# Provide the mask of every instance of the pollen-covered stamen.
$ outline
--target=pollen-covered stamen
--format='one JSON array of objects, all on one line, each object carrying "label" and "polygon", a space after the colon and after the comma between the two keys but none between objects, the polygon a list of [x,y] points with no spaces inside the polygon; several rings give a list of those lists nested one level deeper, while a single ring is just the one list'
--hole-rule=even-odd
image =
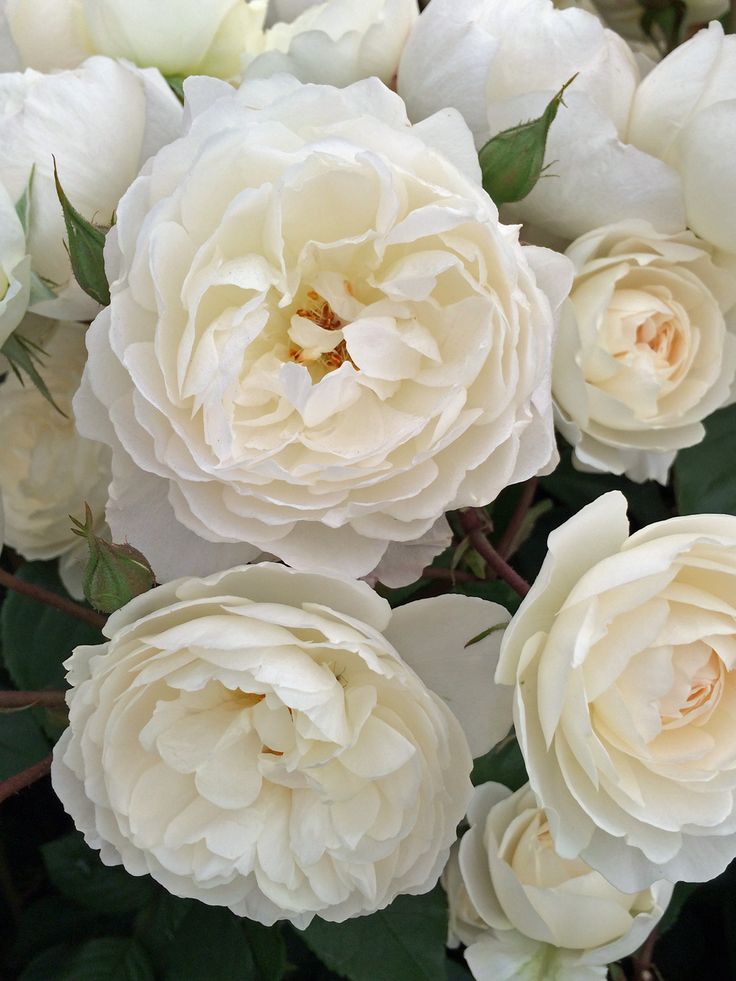
[{"label": "pollen-covered stamen", "polygon": [[[289,333],[292,342],[289,347],[288,356],[290,360],[300,364],[320,364],[329,371],[339,368],[346,361],[351,361],[345,341],[341,336],[329,342],[322,336],[309,337],[309,330],[304,331],[304,324],[299,325],[299,321],[292,320],[292,327]],[[340,331],[346,322],[335,313],[330,304],[316,290],[310,290],[306,296],[316,305],[312,307],[301,307],[296,310],[295,317],[308,321],[321,331],[332,332]],[[351,283],[345,281],[346,292],[353,296]]]}]

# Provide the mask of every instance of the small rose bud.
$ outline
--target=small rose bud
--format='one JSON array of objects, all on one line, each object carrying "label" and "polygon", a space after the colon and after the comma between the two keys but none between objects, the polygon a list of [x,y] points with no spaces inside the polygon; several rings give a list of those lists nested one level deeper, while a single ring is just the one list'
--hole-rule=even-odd
[{"label": "small rose bud", "polygon": [[97,535],[94,531],[94,518],[90,507],[85,502],[85,519],[84,523],[70,516],[75,526],[71,531],[87,540],[90,552],[83,583],[85,599],[98,611],[109,614],[123,607],[134,597],[150,590],[155,584],[155,576],[147,559],[142,553],[130,545],[113,543]]}]

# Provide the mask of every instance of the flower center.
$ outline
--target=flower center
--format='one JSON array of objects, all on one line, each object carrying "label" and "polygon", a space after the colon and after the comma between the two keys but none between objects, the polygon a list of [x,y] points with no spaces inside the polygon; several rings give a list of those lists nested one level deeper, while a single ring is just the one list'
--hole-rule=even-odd
[{"label": "flower center", "polygon": [[[346,361],[351,361],[341,330],[347,322],[340,318],[331,307],[330,303],[315,290],[309,290],[307,294],[307,303],[297,309],[291,320],[289,332],[290,343],[288,355],[290,360],[311,367],[321,368],[327,372],[337,369]],[[345,282],[345,290],[352,295],[351,283]]]},{"label": "flower center", "polygon": [[720,700],[723,688],[725,667],[715,651],[711,651],[710,657],[696,672],[690,680],[689,689],[683,698],[681,693],[674,706],[671,701],[669,706],[663,707],[661,718],[663,729],[676,728],[685,723],[691,722],[705,714],[710,715]]}]

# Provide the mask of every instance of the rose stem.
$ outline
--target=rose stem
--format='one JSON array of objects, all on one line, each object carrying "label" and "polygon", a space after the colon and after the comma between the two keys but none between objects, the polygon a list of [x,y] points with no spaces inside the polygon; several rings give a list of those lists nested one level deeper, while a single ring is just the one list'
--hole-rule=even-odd
[{"label": "rose stem", "polygon": [[634,969],[634,981],[654,981],[655,974],[652,968],[652,958],[655,945],[658,938],[658,931],[655,927],[644,942],[637,954],[633,957]]},{"label": "rose stem", "polygon": [[461,570],[437,567],[427,567],[422,572],[420,578],[439,580],[454,582],[480,582],[482,581],[471,573]]},{"label": "rose stem", "polygon": [[100,628],[106,623],[106,617],[52,591],[36,585],[26,582],[18,577],[0,569],[0,585],[36,600],[41,603],[55,608],[75,618]]},{"label": "rose stem", "polygon": [[52,754],[49,755],[37,763],[25,769],[19,773],[1,782],[0,783],[0,803],[44,777],[49,773],[52,761]]},{"label": "rose stem", "polygon": [[498,553],[503,559],[507,559],[513,553],[515,540],[527,514],[534,498],[538,483],[538,477],[533,477],[524,484],[516,507],[507,526],[497,544],[496,549]]},{"label": "rose stem", "polygon": [[486,522],[482,511],[474,508],[469,508],[460,512],[460,521],[470,543],[487,563],[491,569],[513,589],[522,598],[529,592],[530,586],[498,553],[488,540],[482,530]]},{"label": "rose stem", "polygon": [[0,691],[0,709],[34,707],[56,707],[65,705],[65,692],[58,690],[45,690],[41,691]]}]

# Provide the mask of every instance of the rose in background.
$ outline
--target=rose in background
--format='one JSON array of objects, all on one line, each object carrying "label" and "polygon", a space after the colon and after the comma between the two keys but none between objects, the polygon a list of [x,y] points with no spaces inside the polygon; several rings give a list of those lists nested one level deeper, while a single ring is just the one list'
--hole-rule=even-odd
[{"label": "rose in background", "polygon": [[182,554],[200,575],[268,551],[293,566],[360,577],[377,568],[386,583],[411,582],[450,538],[443,515],[448,509],[488,502],[504,488],[555,463],[549,374],[555,308],[570,287],[569,261],[545,250],[520,248],[517,229],[499,225],[496,209],[479,184],[477,159],[470,134],[457,114],[449,110],[410,128],[400,99],[374,79],[341,89],[305,85],[284,76],[245,84],[239,91],[193,78],[187,85],[191,126],[184,136],[153,158],[121,202],[105,251],[112,301],[88,334],[89,362],[74,408],[81,431],[113,448],[113,478],[107,515],[113,534],[144,550],[161,582],[178,575]]},{"label": "rose in background", "polygon": [[14,203],[11,199],[4,185],[0,181],[0,348],[25,316],[30,297],[31,273],[31,258],[27,255],[25,233]]},{"label": "rose in background", "polygon": [[73,205],[88,219],[103,225],[111,224],[119,200],[146,159],[177,135],[181,122],[182,108],[157,71],[136,69],[98,56],[73,71],[44,75],[30,69],[22,73],[0,74],[0,178],[14,204],[25,194],[32,176],[26,249],[31,256],[33,271],[50,292],[50,298],[33,303],[34,312],[58,319],[91,320],[100,306],[79,287],[73,277],[65,242],[66,234],[53,176],[54,156],[57,163],[61,182]]},{"label": "rose in background", "polygon": [[736,254],[736,171],[731,162],[736,141],[736,35],[725,35],[720,24],[715,22],[666,57],[642,82],[633,101],[629,132],[629,141],[673,167],[681,176],[688,224],[699,236],[726,251]]},{"label": "rose in background", "polygon": [[71,410],[72,397],[79,384],[86,357],[83,325],[48,321],[30,317],[24,325],[24,333],[40,344],[45,352],[43,375],[58,409],[31,384],[24,384],[10,372],[0,386],[0,488],[5,514],[5,543],[30,560],[60,558],[60,573],[67,589],[78,598],[82,598],[82,579],[87,557],[87,546],[72,534],[69,514],[79,514],[84,501],[88,501],[96,515],[103,515],[109,477],[109,451],[106,446],[81,437],[75,427]]},{"label": "rose in background", "polygon": [[516,732],[532,786],[546,812],[556,851],[565,859],[580,857],[620,889],[634,893],[658,879],[703,881],[717,876],[736,854],[736,744],[732,723],[736,692],[736,610],[732,604],[736,569],[736,518],[728,515],[691,515],[651,524],[629,538],[625,498],[617,491],[597,499],[550,535],[549,552],[538,577],[505,634],[497,674],[498,682],[514,685]]},{"label": "rose in background", "polygon": [[531,224],[540,233],[564,243],[602,225],[629,218],[648,220],[662,232],[675,233],[686,227],[680,179],[672,167],[632,143],[628,136],[629,115],[640,76],[633,54],[623,39],[603,26],[597,17],[583,9],[556,9],[550,0],[432,0],[415,25],[403,53],[398,74],[398,91],[406,101],[410,117],[417,121],[449,104],[460,111],[473,132],[478,148],[500,131],[541,115],[553,95],[577,73],[565,96],[566,109],[560,109],[549,134],[545,158],[552,166],[523,201],[505,208],[507,219]]},{"label": "rose in background", "polygon": [[23,65],[45,71],[78,66],[92,53],[125,59],[141,67],[155,67],[168,76],[206,75],[237,82],[245,68],[251,77],[287,71],[305,81],[345,85],[374,74],[389,84],[395,75],[403,45],[419,12],[415,0],[333,0],[267,4],[267,0],[46,0],[7,0],[6,14],[10,31]]},{"label": "rose in background", "polygon": [[565,302],[554,356],[553,393],[558,411],[557,427],[574,447],[574,460],[580,468],[624,474],[636,481],[655,479],[664,485],[678,449],[700,442],[704,437],[703,419],[729,401],[736,369],[736,340],[733,333],[736,317],[736,261],[718,255],[714,248],[688,231],[674,236],[661,235],[644,222],[628,221],[596,230],[575,241],[565,252],[575,265],[576,275],[569,301]]},{"label": "rose in background", "polygon": [[[182,579],[139,597],[111,617],[104,630],[109,644],[77,648],[68,662],[70,725],[54,750],[53,787],[89,843],[109,866],[122,863],[132,875],[150,874],[177,896],[190,896],[269,925],[283,917],[304,928],[315,914],[336,922],[385,907],[398,893],[424,893],[436,883],[470,797],[471,753],[484,753],[509,730],[508,698],[492,681],[501,636],[488,628],[505,624],[509,616],[502,607],[473,597],[449,596],[410,604],[395,612],[365,584],[294,572],[282,566],[265,564],[234,569],[203,580]],[[424,676],[445,697],[455,713],[423,684]]]},{"label": "rose in background", "polygon": [[475,789],[468,813],[469,828],[452,854],[442,879],[449,899],[451,944],[466,943],[465,957],[477,981],[498,981],[520,977],[545,981],[606,978],[606,965],[634,952],[644,941],[665,911],[674,887],[664,881],[636,894],[624,894],[579,859],[563,859],[554,850],[548,820],[528,785],[513,793],[499,783],[486,783]]}]

